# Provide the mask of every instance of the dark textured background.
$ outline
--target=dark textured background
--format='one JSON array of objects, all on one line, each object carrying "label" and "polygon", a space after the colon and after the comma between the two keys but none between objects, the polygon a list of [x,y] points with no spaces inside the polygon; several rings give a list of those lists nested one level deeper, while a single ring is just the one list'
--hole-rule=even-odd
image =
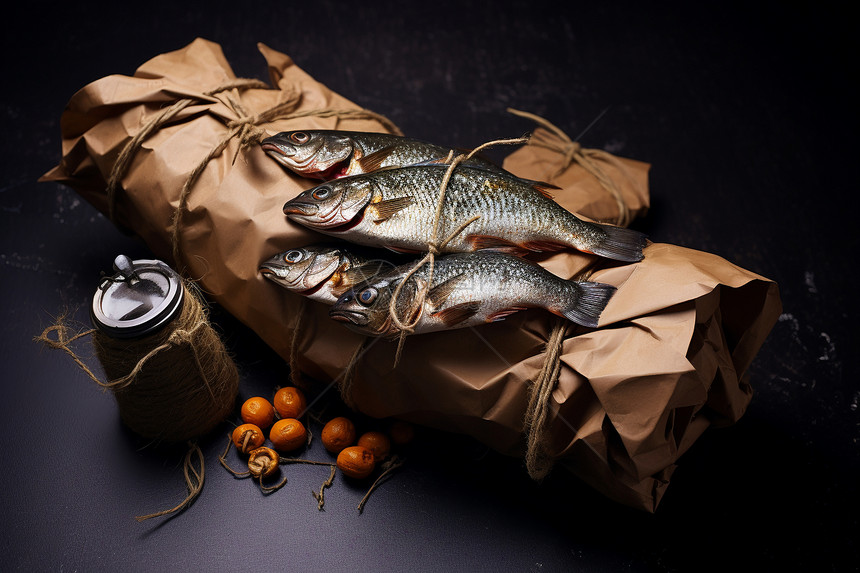
[{"label": "dark textured background", "polygon": [[[204,4],[22,3],[1,34],[4,89],[0,104],[0,259],[3,469],[0,565],[5,570],[95,571],[217,570],[690,571],[735,569],[840,571],[857,569],[858,385],[855,287],[857,104],[854,27],[846,14],[825,4],[733,3],[655,8],[639,3],[584,3],[443,1],[431,4],[300,2],[230,3],[214,0]],[[539,486],[529,481],[521,464],[456,436],[424,431],[404,468],[376,493],[361,516],[354,508],[365,490],[338,478],[321,513],[309,493],[327,477],[327,470],[307,467],[289,470],[287,487],[267,498],[250,482],[235,480],[214,462],[224,443],[221,432],[202,445],[209,461],[204,493],[190,509],[174,519],[136,523],[131,516],[164,508],[182,498],[181,453],[146,448],[120,427],[115,405],[60,352],[43,350],[31,340],[67,305],[81,321],[99,275],[119,253],[147,258],[147,247],[124,235],[67,187],[35,183],[60,157],[59,116],[73,92],[108,74],[127,74],[155,55],[183,47],[198,36],[220,43],[237,76],[267,78],[257,41],[290,55],[305,72],[356,103],[392,118],[408,135],[463,147],[524,133],[532,124],[504,112],[509,106],[543,115],[584,144],[651,163],[652,212],[634,225],[655,239],[715,253],[779,283],[785,311],[749,371],[755,394],[747,414],[732,428],[709,431],[682,459],[662,504],[654,516],[618,506],[578,482],[555,475]],[[267,393],[284,377],[285,366],[249,332],[216,308],[213,316],[242,370],[242,394]]]}]

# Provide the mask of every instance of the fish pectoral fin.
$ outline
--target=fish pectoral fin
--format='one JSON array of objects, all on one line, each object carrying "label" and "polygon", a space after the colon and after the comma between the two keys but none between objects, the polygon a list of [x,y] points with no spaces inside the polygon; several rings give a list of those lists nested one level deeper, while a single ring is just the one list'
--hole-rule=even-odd
[{"label": "fish pectoral fin", "polygon": [[379,201],[371,205],[376,211],[376,216],[373,221],[378,223],[387,219],[412,204],[413,200],[413,196],[404,196],[391,199]]},{"label": "fish pectoral fin", "polygon": [[454,291],[457,285],[465,278],[465,274],[462,273],[445,281],[429,290],[427,295],[427,299],[434,308],[441,308]]},{"label": "fish pectoral fin", "polygon": [[341,283],[345,285],[354,285],[371,278],[377,275],[384,268],[385,262],[375,262],[367,263],[349,268],[341,273]]},{"label": "fish pectoral fin", "polygon": [[386,147],[366,155],[357,160],[357,162],[364,173],[367,173],[379,170],[386,159],[395,151],[395,147]]},{"label": "fish pectoral fin", "polygon": [[488,250],[501,252],[517,256],[522,256],[528,253],[528,249],[514,243],[498,237],[484,235],[470,234],[465,238],[473,250]]},{"label": "fish pectoral fin", "polygon": [[474,316],[480,308],[482,301],[471,301],[458,304],[446,309],[433,313],[432,316],[439,318],[448,328],[453,327]]},{"label": "fish pectoral fin", "polygon": [[494,312],[487,316],[487,322],[495,322],[503,320],[512,314],[526,309],[528,307],[510,307]]}]

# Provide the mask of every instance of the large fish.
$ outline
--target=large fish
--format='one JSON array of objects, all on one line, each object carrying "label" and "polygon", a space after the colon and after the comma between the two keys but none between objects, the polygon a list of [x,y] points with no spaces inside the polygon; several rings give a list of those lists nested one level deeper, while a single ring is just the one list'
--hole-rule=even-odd
[{"label": "large fish", "polygon": [[[473,216],[480,216],[445,245],[442,252],[468,252],[489,248],[521,255],[530,251],[555,251],[570,248],[612,259],[629,262],[641,260],[647,237],[638,231],[604,224],[583,221],[559,205],[542,189],[515,177],[488,170],[457,165],[448,184],[436,239],[440,242]],[[440,189],[448,165],[418,165],[401,168],[395,168],[334,180],[305,191],[284,204],[284,212],[291,220],[321,232],[357,243],[406,252],[426,251],[431,238]]]},{"label": "large fish", "polygon": [[[596,327],[601,313],[615,291],[615,286],[594,282],[565,280],[527,260],[502,253],[483,252],[451,254],[441,257],[435,261],[431,284],[427,284],[429,269],[426,263],[414,275],[408,276],[409,265],[401,266],[357,285],[342,295],[328,312],[332,318],[363,334],[390,337],[396,336],[400,332],[390,315],[391,300],[399,283],[403,282],[395,307],[399,319],[407,325],[415,321],[414,334],[479,325],[501,320],[513,313],[528,308],[543,308],[583,326]],[[419,294],[424,287],[428,289],[422,305],[417,304]]]},{"label": "large fish", "polygon": [[[279,133],[263,140],[260,145],[266,153],[284,167],[304,177],[326,180],[371,172],[383,168],[398,167],[431,161],[442,161],[452,150],[456,154],[461,153],[450,148],[415,139],[391,134],[332,130],[299,130]],[[502,171],[494,163],[476,156],[464,163]]]},{"label": "large fish", "polygon": [[393,265],[379,259],[368,259],[342,247],[325,245],[311,245],[305,247],[287,250],[268,259],[260,265],[259,270],[262,275],[290,291],[330,305],[334,303],[341,294],[353,286],[372,277],[384,269],[389,270]]}]

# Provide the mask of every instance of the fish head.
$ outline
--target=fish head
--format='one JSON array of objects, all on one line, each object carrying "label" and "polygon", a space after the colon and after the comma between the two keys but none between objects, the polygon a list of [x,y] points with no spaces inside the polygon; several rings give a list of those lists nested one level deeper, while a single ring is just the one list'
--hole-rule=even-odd
[{"label": "fish head", "polygon": [[[396,335],[399,331],[391,318],[391,301],[400,278],[381,276],[355,286],[340,296],[329,312],[331,319],[341,322],[353,330],[366,335],[389,337]],[[416,281],[407,280],[400,292],[395,309],[401,320],[410,320],[402,314],[405,308],[411,307],[417,294]]]},{"label": "fish head", "polygon": [[336,177],[348,167],[354,149],[352,141],[344,135],[323,130],[300,130],[282,132],[263,140],[260,145],[267,154],[284,167],[302,176],[327,180]]},{"label": "fish head", "polygon": [[338,227],[354,224],[359,221],[364,209],[378,193],[376,185],[369,177],[356,176],[328,182],[307,190],[285,203],[283,210],[290,219],[313,228],[328,229],[334,231]]},{"label": "fish head", "polygon": [[344,257],[339,249],[332,247],[316,247],[313,246],[293,249],[280,253],[262,263],[259,269],[262,275],[285,288],[291,291],[303,294],[309,294],[316,291],[338,271],[343,263]]}]

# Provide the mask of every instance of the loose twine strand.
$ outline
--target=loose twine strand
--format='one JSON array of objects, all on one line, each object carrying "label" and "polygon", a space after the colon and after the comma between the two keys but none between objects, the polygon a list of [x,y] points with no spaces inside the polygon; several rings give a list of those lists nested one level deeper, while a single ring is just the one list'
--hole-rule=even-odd
[{"label": "loose twine strand", "polygon": [[[196,442],[189,442],[189,448],[185,457],[183,467],[185,480],[188,493],[184,500],[172,508],[150,514],[134,517],[139,522],[167,515],[175,514],[189,506],[202,490],[205,479],[205,461],[202,451]],[[195,467],[192,455],[196,455],[197,467]]]},{"label": "loose twine strand", "polygon": [[624,174],[632,185],[638,188],[640,184],[629,175],[626,168],[615,156],[601,149],[584,149],[578,142],[574,141],[562,130],[544,118],[528,112],[507,108],[509,113],[532,120],[555,136],[556,140],[544,140],[534,137],[529,141],[530,145],[547,149],[561,154],[563,159],[559,168],[551,175],[550,180],[558,176],[570,167],[574,162],[580,165],[599,182],[602,187],[611,194],[617,205],[618,213],[615,223],[620,226],[628,226],[632,221],[632,215],[625,201],[620,187],[600,166],[598,160],[602,160],[615,166],[620,172]]}]

